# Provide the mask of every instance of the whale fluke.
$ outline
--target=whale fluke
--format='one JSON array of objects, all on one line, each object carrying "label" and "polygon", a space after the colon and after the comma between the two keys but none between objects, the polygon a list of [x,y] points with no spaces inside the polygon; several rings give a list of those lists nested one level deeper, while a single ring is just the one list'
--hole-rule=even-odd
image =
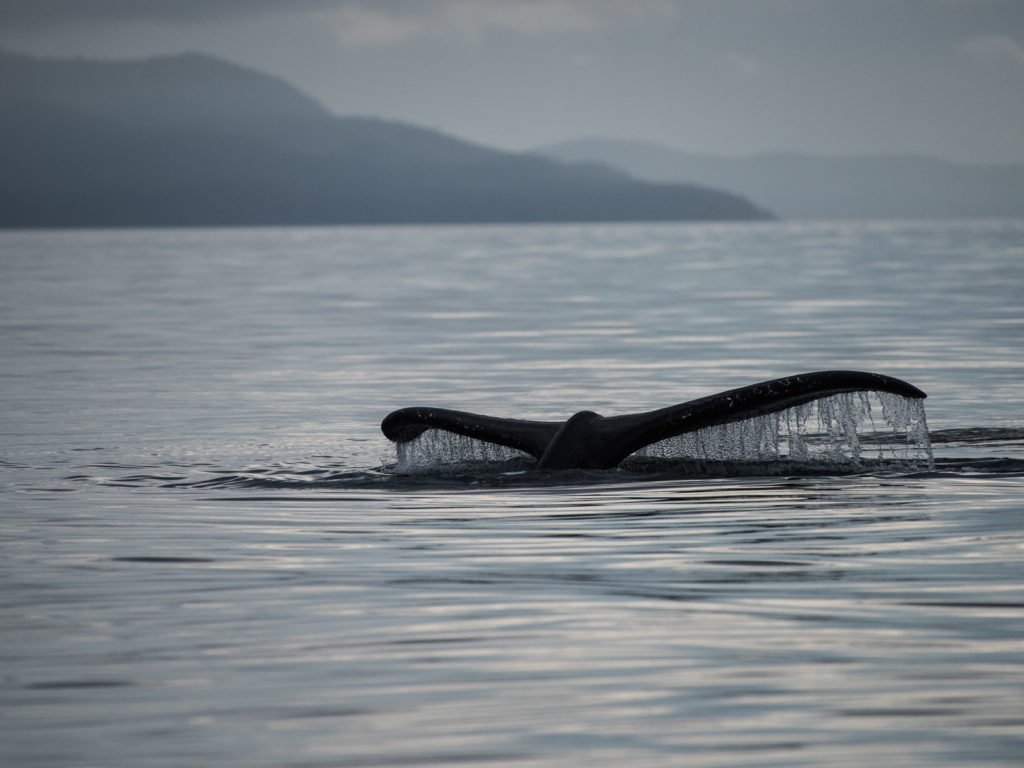
[{"label": "whale fluke", "polygon": [[679,435],[712,426],[730,423],[783,410],[836,394],[861,391],[885,392],[915,399],[925,399],[926,393],[909,383],[883,374],[855,371],[818,371],[762,382],[660,409],[637,414],[603,417],[591,411],[579,411],[563,423],[492,417],[454,410],[425,407],[408,407],[391,412],[382,422],[381,429],[387,438],[399,444],[413,440],[429,429],[438,429],[520,450],[536,457],[538,469],[602,469],[614,467],[629,455],[646,446]]}]

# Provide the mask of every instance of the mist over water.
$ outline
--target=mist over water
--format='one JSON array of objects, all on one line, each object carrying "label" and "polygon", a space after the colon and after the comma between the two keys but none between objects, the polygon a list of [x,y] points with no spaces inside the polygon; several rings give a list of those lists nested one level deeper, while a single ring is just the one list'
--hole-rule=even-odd
[{"label": "mist over water", "polygon": [[[23,766],[656,765],[707,766],[1018,765],[1024,744],[1024,315],[1024,222],[945,222],[0,232],[0,586],[0,763]],[[922,387],[933,459],[904,464],[794,467],[789,436],[774,455],[748,454],[649,457],[618,469],[537,473],[528,459],[488,454],[436,472],[396,473],[399,456],[379,431],[380,419],[398,406],[429,405],[513,417],[561,421],[582,408],[610,415],[648,410],[774,377],[829,368],[871,369]],[[850,398],[860,459],[875,457],[877,434],[893,432],[881,403]]]}]

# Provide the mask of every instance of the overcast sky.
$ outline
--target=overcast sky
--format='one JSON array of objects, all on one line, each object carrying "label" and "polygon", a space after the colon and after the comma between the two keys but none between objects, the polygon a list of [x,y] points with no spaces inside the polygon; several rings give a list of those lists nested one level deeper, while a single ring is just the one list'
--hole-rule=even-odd
[{"label": "overcast sky", "polygon": [[190,51],[210,53],[285,78],[339,114],[371,115],[413,122],[492,146],[522,150],[569,138],[599,136],[653,141],[688,151],[736,155],[778,150],[832,154],[913,152],[962,161],[1024,162],[1024,0],[0,0],[0,47],[12,51],[117,58]]}]

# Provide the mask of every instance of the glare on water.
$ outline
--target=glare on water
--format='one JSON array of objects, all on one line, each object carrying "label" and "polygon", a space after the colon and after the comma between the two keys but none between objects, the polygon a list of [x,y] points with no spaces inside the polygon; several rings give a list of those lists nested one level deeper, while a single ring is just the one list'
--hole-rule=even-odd
[{"label": "glare on water", "polygon": [[[365,765],[708,766],[1018,765],[1024,749],[1024,351],[1024,224],[1017,221],[23,232],[0,232],[0,547],[0,764],[24,766],[358,766]],[[586,408],[608,415],[645,411],[778,376],[835,367],[898,375],[929,393],[923,405],[884,395],[851,394],[672,440],[609,470],[536,473],[530,458],[429,432],[399,455],[378,430],[381,418],[396,407],[425,404],[554,422]]]}]

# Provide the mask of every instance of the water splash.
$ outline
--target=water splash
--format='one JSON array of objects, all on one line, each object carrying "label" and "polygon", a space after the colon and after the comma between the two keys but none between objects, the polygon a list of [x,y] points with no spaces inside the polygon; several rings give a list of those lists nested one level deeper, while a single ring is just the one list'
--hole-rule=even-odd
[{"label": "water splash", "polygon": [[858,469],[870,464],[915,469],[930,469],[935,466],[922,400],[878,392],[853,392],[828,396],[788,409],[728,424],[713,426],[654,443],[633,454],[638,457],[720,462],[788,462],[840,468]]},{"label": "water splash", "polygon": [[411,474],[460,465],[499,464],[506,464],[525,459],[531,463],[535,460],[524,452],[500,445],[482,441],[442,430],[431,429],[426,431],[413,441],[397,444],[397,455],[398,461],[394,471],[404,474]]},{"label": "water splash", "polygon": [[[790,468],[795,464],[814,470],[853,471],[876,467],[905,470],[934,469],[934,460],[922,401],[888,393],[854,392],[829,396],[785,410],[732,423],[709,427],[654,443],[634,453],[625,463],[634,465],[645,460],[676,461],[700,466],[717,465],[717,471],[728,471],[720,463],[743,466],[748,471]],[[485,464],[516,468],[533,465],[533,458],[521,451],[432,428],[411,442],[397,444],[396,473],[411,474]]]}]

